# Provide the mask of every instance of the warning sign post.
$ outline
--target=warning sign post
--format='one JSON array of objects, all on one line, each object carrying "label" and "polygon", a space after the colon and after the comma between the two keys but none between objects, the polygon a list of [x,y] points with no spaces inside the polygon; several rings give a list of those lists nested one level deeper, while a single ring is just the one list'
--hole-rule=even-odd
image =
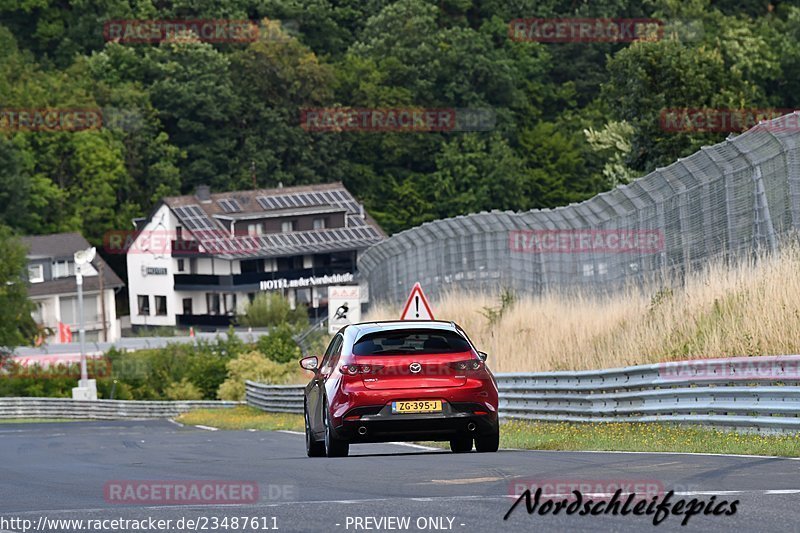
[{"label": "warning sign post", "polygon": [[401,314],[400,320],[435,320],[429,303],[425,295],[419,282],[417,282],[413,287]]}]

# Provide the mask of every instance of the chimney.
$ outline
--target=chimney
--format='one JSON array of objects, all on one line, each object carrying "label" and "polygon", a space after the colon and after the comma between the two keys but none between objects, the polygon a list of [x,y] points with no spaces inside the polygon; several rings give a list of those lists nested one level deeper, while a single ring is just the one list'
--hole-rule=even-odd
[{"label": "chimney", "polygon": [[199,185],[196,187],[196,191],[195,195],[198,200],[204,203],[211,202],[210,193],[210,187],[207,185]]}]

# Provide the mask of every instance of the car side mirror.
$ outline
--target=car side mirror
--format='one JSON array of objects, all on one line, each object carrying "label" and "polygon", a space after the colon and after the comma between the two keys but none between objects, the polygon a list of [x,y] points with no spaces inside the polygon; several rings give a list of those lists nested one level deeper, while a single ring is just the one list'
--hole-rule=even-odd
[{"label": "car side mirror", "polygon": [[318,365],[318,358],[315,356],[310,356],[304,358],[300,360],[300,365],[303,369],[311,371],[317,371]]},{"label": "car side mirror", "polygon": [[486,352],[478,351],[478,357],[480,360],[485,362],[487,360],[488,356],[488,355]]}]

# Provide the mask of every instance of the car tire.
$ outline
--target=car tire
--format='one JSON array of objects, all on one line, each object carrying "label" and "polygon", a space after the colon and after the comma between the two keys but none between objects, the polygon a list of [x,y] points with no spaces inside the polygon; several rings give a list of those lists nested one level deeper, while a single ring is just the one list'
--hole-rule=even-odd
[{"label": "car tire", "polygon": [[349,453],[349,443],[336,438],[330,426],[327,411],[327,409],[324,409],[324,414],[325,436],[324,445],[325,455],[330,458],[335,457],[346,457]]},{"label": "car tire", "polygon": [[487,435],[475,437],[475,443],[476,451],[480,453],[497,452],[499,448],[499,432],[498,432]]},{"label": "car tire", "polygon": [[453,453],[463,453],[470,452],[472,449],[473,443],[471,435],[460,435],[455,437],[450,440],[450,447]]},{"label": "car tire", "polygon": [[305,429],[306,449],[308,457],[322,457],[326,455],[325,444],[323,441],[318,441],[314,438],[313,433],[310,427],[308,413],[304,408]]}]

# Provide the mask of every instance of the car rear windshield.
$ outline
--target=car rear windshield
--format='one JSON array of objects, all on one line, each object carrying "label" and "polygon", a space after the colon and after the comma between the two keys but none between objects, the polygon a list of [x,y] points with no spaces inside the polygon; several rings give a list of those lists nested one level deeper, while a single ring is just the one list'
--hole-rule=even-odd
[{"label": "car rear windshield", "polygon": [[404,330],[379,332],[366,335],[357,341],[353,347],[353,354],[357,356],[374,355],[434,354],[444,354],[468,352],[472,349],[468,341],[456,332],[437,330]]}]

